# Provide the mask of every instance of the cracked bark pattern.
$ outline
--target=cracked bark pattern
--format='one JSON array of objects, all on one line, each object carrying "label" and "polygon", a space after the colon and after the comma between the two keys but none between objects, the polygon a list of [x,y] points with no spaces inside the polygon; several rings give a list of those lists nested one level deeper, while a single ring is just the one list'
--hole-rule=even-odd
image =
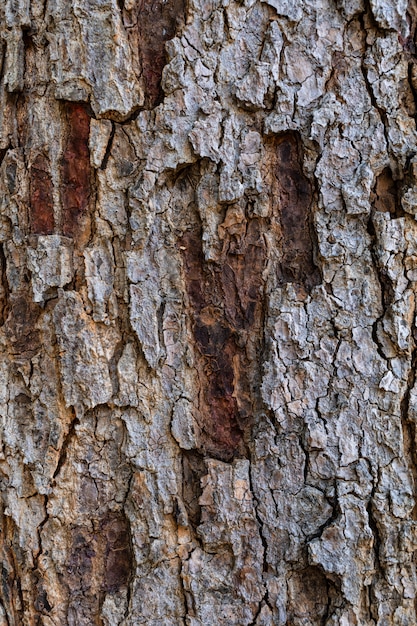
[{"label": "cracked bark pattern", "polygon": [[1,573],[0,625],[155,626],[410,626],[416,623],[417,346],[415,315],[417,260],[416,5],[402,0],[239,1],[205,0],[150,2],[131,0],[5,0],[0,7],[0,546]]}]

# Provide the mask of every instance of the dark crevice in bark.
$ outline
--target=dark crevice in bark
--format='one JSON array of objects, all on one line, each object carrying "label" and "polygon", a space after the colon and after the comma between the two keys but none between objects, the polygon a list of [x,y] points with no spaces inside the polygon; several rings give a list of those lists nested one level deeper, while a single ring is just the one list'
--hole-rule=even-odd
[{"label": "dark crevice in bark", "polygon": [[374,210],[381,212],[388,212],[393,220],[404,216],[405,213],[401,206],[401,196],[404,185],[404,181],[394,180],[393,174],[390,167],[386,167],[376,179],[374,187],[371,195],[371,199]]},{"label": "dark crevice in bark", "polygon": [[381,121],[383,125],[383,130],[387,148],[389,152],[390,142],[388,132],[389,123],[387,113],[383,108],[379,106],[375,97],[371,83],[369,81],[367,71],[362,62],[361,69],[364,80],[364,83],[370,99],[372,105],[375,110],[378,111]]},{"label": "dark crevice in bark", "polygon": [[3,612],[3,616],[1,617],[4,617],[6,622],[6,626],[11,626],[10,623],[9,616],[8,616],[6,608],[2,600],[0,598],[0,607],[1,607]]},{"label": "dark crevice in bark", "polygon": [[374,543],[373,550],[375,561],[375,571],[376,573],[373,578],[371,585],[369,585],[369,611],[371,616],[376,622],[380,620],[377,612],[378,600],[375,596],[375,584],[384,569],[382,562],[381,564],[380,554],[382,543],[377,521],[373,512],[373,502],[375,495],[375,488],[374,486],[366,509],[368,516],[368,523],[373,535]]},{"label": "dark crevice in bark", "polygon": [[53,475],[53,481],[57,478],[62,468],[66,461],[68,452],[68,448],[71,442],[76,435],[76,426],[80,423],[78,418],[76,417],[73,408],[72,411],[73,416],[67,433],[61,447],[60,454],[57,465],[55,471]]},{"label": "dark crevice in bark", "polygon": [[[409,113],[410,117],[414,118],[415,123],[417,128],[417,91],[416,87],[417,85],[416,81],[417,69],[417,60],[414,60],[408,64],[408,83],[412,99],[412,104],[407,99],[408,106],[406,107]],[[410,111],[410,107],[412,110]]]},{"label": "dark crevice in bark", "polygon": [[105,170],[110,156],[114,138],[116,130],[116,126],[115,122],[112,121],[112,128],[106,149],[106,150],[102,163],[100,167],[101,170]]},{"label": "dark crevice in bark", "polygon": [[372,337],[379,355],[383,360],[387,360],[387,356],[384,351],[382,343],[378,336],[378,330],[388,308],[392,304],[394,297],[394,291],[392,283],[386,272],[385,268],[381,268],[375,251],[376,239],[376,234],[372,218],[373,216],[372,211],[367,224],[367,231],[371,240],[371,246],[370,246],[373,265],[380,285],[382,313],[372,324]]},{"label": "dark crevice in bark", "polygon": [[259,537],[261,541],[263,549],[262,560],[262,579],[265,591],[253,619],[252,624],[256,624],[257,619],[262,609],[263,605],[269,606],[273,614],[273,609],[270,603],[266,576],[269,570],[268,557],[268,543],[264,533],[264,524],[258,510],[259,502],[255,494],[254,487],[254,482],[252,474],[252,464],[250,464],[249,473],[248,472],[250,489],[252,495],[253,505],[255,516],[258,526]]},{"label": "dark crevice in bark", "polygon": [[8,147],[1,149],[0,150],[0,168],[2,164],[6,154],[10,148],[11,146],[9,145]]},{"label": "dark crevice in bark", "polygon": [[300,447],[302,450],[305,458],[303,471],[304,479],[305,484],[307,484],[308,478],[309,469],[310,455],[308,448],[305,444],[304,440],[305,434],[307,428],[305,425],[304,430],[304,431],[299,438],[299,443]]},{"label": "dark crevice in bark", "polygon": [[417,127],[417,66],[416,43],[417,10],[416,3],[412,0],[408,3],[406,15],[410,31],[410,33],[408,37],[404,39],[400,33],[399,36],[399,41],[403,48],[405,55],[409,62],[408,65],[408,82],[413,97],[415,111],[410,115],[415,118],[415,122]]},{"label": "dark crevice in bark", "polygon": [[5,323],[9,313],[10,303],[10,290],[8,281],[7,276],[7,262],[4,250],[4,244],[0,244],[0,295],[1,293],[0,302],[0,326],[3,326]]},{"label": "dark crevice in bark", "polygon": [[[366,32],[368,24],[375,32],[387,32],[387,30],[380,26],[377,22],[374,15],[371,4],[370,0],[364,0],[364,6],[365,12],[359,15],[360,21],[362,29]],[[365,24],[365,17],[367,22]]]},{"label": "dark crevice in bark", "polygon": [[411,360],[406,389],[400,404],[402,432],[403,433],[404,453],[411,474],[413,478],[413,494],[416,500],[412,515],[413,519],[417,519],[417,457],[416,436],[417,432],[415,420],[410,418],[410,400],[411,394],[416,382],[417,372],[417,348],[415,344],[417,337],[417,330],[413,325],[413,336],[414,346],[411,357]]},{"label": "dark crevice in bark", "polygon": [[315,539],[317,539],[321,537],[325,529],[332,525],[338,518],[341,513],[340,509],[339,504],[336,498],[332,502],[328,501],[332,508],[332,512],[329,518],[319,527],[317,531],[308,536],[306,540],[308,543]]},{"label": "dark crevice in bark", "polygon": [[365,17],[368,21],[370,26],[374,31],[378,32],[382,29],[377,24],[375,20],[369,0],[365,0],[364,4],[365,8],[365,12],[359,16],[359,20],[364,37],[363,38],[363,47],[364,51],[361,64],[361,70],[363,77],[365,86],[369,96],[372,107],[378,112],[383,126],[384,135],[388,153],[390,150],[390,142],[388,134],[389,123],[386,111],[378,105],[372,86],[369,80],[367,70],[365,66],[365,62],[367,46],[367,42],[366,41],[368,28],[365,22]]},{"label": "dark crevice in bark", "polygon": [[182,617],[184,621],[183,623],[186,624],[187,620],[191,607],[189,607],[189,600],[188,602],[189,594],[186,590],[184,582],[183,573],[184,562],[188,561],[191,555],[188,555],[188,558],[184,560],[180,558],[179,560],[180,566],[179,577],[180,591],[182,596],[184,609],[184,613]]},{"label": "dark crevice in bark", "polygon": [[196,450],[181,450],[182,456],[183,479],[182,486],[182,498],[187,514],[189,524],[197,538],[196,531],[201,522],[201,506],[199,503],[199,499],[202,494],[201,480],[207,473],[207,469],[204,460],[204,455]]},{"label": "dark crevice in bark", "polygon": [[382,543],[378,526],[378,523],[374,515],[373,510],[373,502],[375,495],[375,487],[374,487],[371,494],[366,510],[368,515],[368,523],[373,535],[374,541],[374,554],[376,562],[376,571],[381,571],[382,565],[380,561],[380,552]]},{"label": "dark crevice in bark", "polygon": [[42,536],[42,531],[44,527],[49,520],[48,505],[48,496],[44,495],[44,502],[45,516],[41,523],[37,526],[37,531],[39,550],[34,559],[34,563],[32,571],[35,581],[34,587],[35,595],[33,602],[35,610],[42,615],[48,615],[52,607],[51,606],[48,600],[46,591],[43,587],[43,576],[39,569],[39,560],[43,553]]}]

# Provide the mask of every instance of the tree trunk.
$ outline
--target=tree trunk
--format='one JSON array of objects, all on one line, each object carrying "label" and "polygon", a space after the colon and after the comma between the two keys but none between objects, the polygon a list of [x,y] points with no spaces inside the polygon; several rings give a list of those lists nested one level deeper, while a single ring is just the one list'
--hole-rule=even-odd
[{"label": "tree trunk", "polygon": [[1,562],[0,625],[295,626],[411,626],[416,624],[416,435],[417,413],[415,300],[417,272],[417,152],[416,115],[417,65],[414,40],[417,7],[402,0],[48,0],[3,0],[0,10],[0,209],[0,392]]}]

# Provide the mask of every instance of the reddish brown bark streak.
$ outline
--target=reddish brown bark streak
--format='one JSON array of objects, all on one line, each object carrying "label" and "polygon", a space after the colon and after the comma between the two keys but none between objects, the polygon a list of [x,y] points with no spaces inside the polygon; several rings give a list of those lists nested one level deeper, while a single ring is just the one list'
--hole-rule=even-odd
[{"label": "reddish brown bark streak", "polygon": [[161,79],[163,69],[166,63],[165,42],[173,38],[180,26],[185,20],[185,0],[137,0],[136,8],[128,13],[125,10],[125,25],[129,27],[129,36],[132,46],[136,46],[139,51],[139,57],[140,67],[138,73],[143,75],[145,91],[145,108],[153,108],[162,100]]},{"label": "reddish brown bark streak", "polygon": [[206,452],[226,460],[244,452],[243,437],[260,402],[258,390],[261,376],[259,358],[262,342],[263,312],[265,307],[263,291],[264,280],[263,275],[267,262],[266,233],[275,240],[274,249],[282,249],[278,266],[278,283],[294,282],[307,290],[320,282],[320,274],[313,260],[314,247],[311,233],[310,210],[313,198],[312,188],[302,170],[302,157],[299,140],[295,134],[289,133],[273,140],[267,147],[265,177],[270,189],[270,216],[265,218],[251,217],[249,207],[245,216],[238,207],[235,217],[227,218],[222,226],[223,252],[219,263],[205,262],[202,249],[202,233],[196,229],[185,233],[180,241],[183,254],[186,285],[190,303],[194,337],[198,351],[197,366],[201,383],[199,424],[202,431],[201,447]]},{"label": "reddish brown bark streak", "polygon": [[52,234],[54,230],[54,221],[53,198],[52,193],[53,189],[50,171],[50,164],[48,159],[40,153],[36,158],[30,170],[30,222],[31,232],[35,234]]},{"label": "reddish brown bark streak", "polygon": [[203,436],[202,446],[205,450],[222,458],[229,459],[242,448],[243,429],[251,415],[253,401],[249,389],[247,343],[249,333],[259,334],[262,311],[262,274],[266,258],[265,246],[262,239],[259,220],[254,219],[248,222],[245,236],[239,241],[227,241],[223,264],[209,264],[204,261],[201,243],[201,233],[186,233],[182,240],[187,279],[187,288],[193,312],[193,333],[202,361],[199,371],[203,388],[200,400]]},{"label": "reddish brown bark streak", "polygon": [[185,8],[185,0],[138,0],[138,18],[139,42],[142,65],[142,71],[145,81],[146,103],[149,108],[155,107],[161,99],[161,83],[162,71],[166,63],[165,42],[173,38],[180,22],[184,20]]},{"label": "reddish brown bark streak", "polygon": [[89,144],[90,118],[83,105],[72,103],[65,103],[68,125],[68,136],[61,166],[61,188],[63,213],[62,218],[62,231],[64,235],[76,238],[85,227],[85,222],[88,217],[91,188],[90,176],[91,172],[89,153]]}]

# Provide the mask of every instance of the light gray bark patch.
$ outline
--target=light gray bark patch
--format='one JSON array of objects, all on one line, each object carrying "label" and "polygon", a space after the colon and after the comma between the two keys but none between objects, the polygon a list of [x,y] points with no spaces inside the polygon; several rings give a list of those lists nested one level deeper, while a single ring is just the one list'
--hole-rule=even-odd
[{"label": "light gray bark patch", "polygon": [[105,403],[111,398],[113,390],[109,371],[109,367],[102,341],[94,323],[85,312],[82,300],[79,294],[75,292],[64,292],[61,296],[54,312],[54,319],[60,351],[60,358],[63,389],[66,405],[78,408],[85,407],[91,408],[99,404]]}]

